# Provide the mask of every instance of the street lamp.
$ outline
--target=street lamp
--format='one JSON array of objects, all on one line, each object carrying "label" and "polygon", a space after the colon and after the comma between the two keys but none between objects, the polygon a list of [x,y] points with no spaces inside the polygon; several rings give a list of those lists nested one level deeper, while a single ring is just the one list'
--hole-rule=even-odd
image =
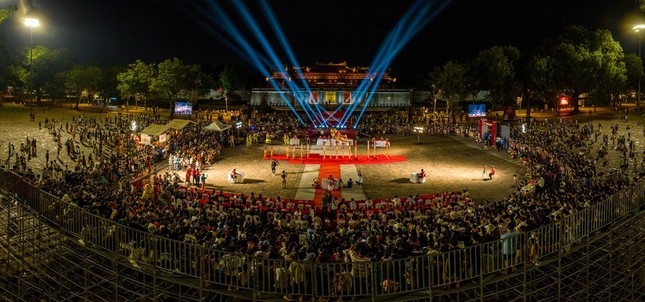
[{"label": "street lamp", "polygon": [[418,133],[417,134],[417,142],[415,143],[420,143],[420,132],[421,134],[424,130],[424,127],[420,126],[415,126],[414,128],[414,132]]},{"label": "street lamp", "polygon": [[[639,24],[635,26],[632,29],[638,33],[638,58],[642,60],[641,56],[641,29],[645,29],[645,24]],[[638,85],[637,106],[637,110],[640,111],[640,107],[641,89],[641,79],[642,65],[642,61],[641,62],[641,67],[640,71],[638,75]]]},{"label": "street lamp", "polygon": [[[33,68],[33,28],[35,27],[39,27],[41,22],[37,19],[33,18],[25,18],[24,21],[25,26],[29,27],[30,31],[30,39],[29,60],[29,77],[28,82],[29,86],[31,85],[32,76]],[[31,91],[32,87],[29,87]],[[32,100],[32,105],[33,103],[33,98]]]}]

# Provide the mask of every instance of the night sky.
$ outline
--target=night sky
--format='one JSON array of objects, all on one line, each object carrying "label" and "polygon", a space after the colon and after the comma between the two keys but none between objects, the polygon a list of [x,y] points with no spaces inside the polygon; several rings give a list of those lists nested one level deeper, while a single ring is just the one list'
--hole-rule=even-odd
[{"label": "night sky", "polygon": [[[239,55],[228,47],[221,37],[226,35],[216,22],[203,17],[203,13],[208,13],[208,0],[33,0],[23,2],[43,18],[43,26],[33,31],[34,44],[70,49],[82,63],[124,65],[140,58],[147,62],[159,62],[167,58],[178,57],[186,62],[211,66],[246,62]],[[601,28],[610,30],[626,52],[637,53],[639,36],[630,29],[644,13],[639,13],[633,0],[456,0],[451,2],[416,35],[404,47],[392,62],[391,69],[393,73],[408,71],[427,71],[452,59],[468,61],[479,51],[497,45],[501,46],[512,45],[528,52],[546,37],[553,37],[567,25],[576,24],[592,29]],[[270,2],[298,60],[301,65],[312,65],[316,62],[347,61],[350,66],[368,66],[388,33],[413,2],[393,0],[275,0]],[[3,24],[0,33],[11,48],[25,47],[29,42],[29,31],[15,20]],[[241,29],[244,25],[229,0],[216,2],[224,6],[223,10]],[[245,1],[260,24],[265,24],[263,15],[259,13],[257,1]],[[269,29],[265,27],[274,48],[280,48]],[[17,3],[10,0],[0,0],[0,6]],[[255,41],[248,31],[244,31],[247,39]],[[286,55],[280,58],[287,63]]]}]

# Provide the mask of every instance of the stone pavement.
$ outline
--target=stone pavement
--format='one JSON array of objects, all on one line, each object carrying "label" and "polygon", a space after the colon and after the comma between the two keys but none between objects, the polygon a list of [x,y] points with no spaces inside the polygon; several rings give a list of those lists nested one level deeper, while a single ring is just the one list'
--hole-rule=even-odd
[{"label": "stone pavement", "polygon": [[[390,155],[404,155],[409,161],[398,163],[385,164],[345,165],[341,168],[344,181],[350,178],[356,179],[356,175],[350,176],[360,169],[364,178],[364,185],[351,188],[342,188],[344,199],[359,198],[366,196],[378,199],[419,194],[429,194],[468,189],[474,199],[484,201],[497,201],[513,192],[512,184],[513,174],[521,175],[522,169],[517,160],[511,160],[505,151],[484,151],[481,144],[477,144],[471,139],[449,136],[428,136],[421,137],[421,144],[416,143],[416,136],[390,136],[391,146]],[[311,180],[317,173],[310,173],[319,165],[292,164],[282,161],[278,167],[276,175],[271,175],[270,160],[262,160],[264,144],[250,148],[243,146],[225,149],[219,161],[204,171],[208,175],[207,187],[228,192],[248,194],[252,192],[265,196],[291,198],[301,198],[306,196],[301,191],[311,188]],[[409,183],[409,174],[424,168],[427,174],[427,184]],[[231,184],[226,181],[227,174],[232,168],[244,173],[244,183]],[[482,176],[483,165],[495,166],[497,173],[490,181],[487,174]],[[282,190],[279,172],[283,170],[287,172],[287,188]],[[301,177],[304,173],[308,177]]]}]

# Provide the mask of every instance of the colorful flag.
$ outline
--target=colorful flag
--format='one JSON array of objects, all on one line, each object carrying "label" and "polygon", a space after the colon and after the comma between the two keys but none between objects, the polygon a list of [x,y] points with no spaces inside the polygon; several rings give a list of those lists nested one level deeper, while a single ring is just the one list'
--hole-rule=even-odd
[{"label": "colorful flag", "polygon": [[309,103],[312,104],[318,104],[318,93],[316,92],[311,92],[310,94]]}]

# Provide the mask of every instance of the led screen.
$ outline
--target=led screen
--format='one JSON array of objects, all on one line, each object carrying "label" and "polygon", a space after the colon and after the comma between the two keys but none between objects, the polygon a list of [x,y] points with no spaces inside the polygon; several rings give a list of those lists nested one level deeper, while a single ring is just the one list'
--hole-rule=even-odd
[{"label": "led screen", "polygon": [[471,117],[485,117],[486,115],[486,105],[484,104],[469,104],[468,107],[468,116]]},{"label": "led screen", "polygon": [[174,113],[180,115],[188,115],[192,114],[192,104],[189,102],[176,102],[175,105]]}]

